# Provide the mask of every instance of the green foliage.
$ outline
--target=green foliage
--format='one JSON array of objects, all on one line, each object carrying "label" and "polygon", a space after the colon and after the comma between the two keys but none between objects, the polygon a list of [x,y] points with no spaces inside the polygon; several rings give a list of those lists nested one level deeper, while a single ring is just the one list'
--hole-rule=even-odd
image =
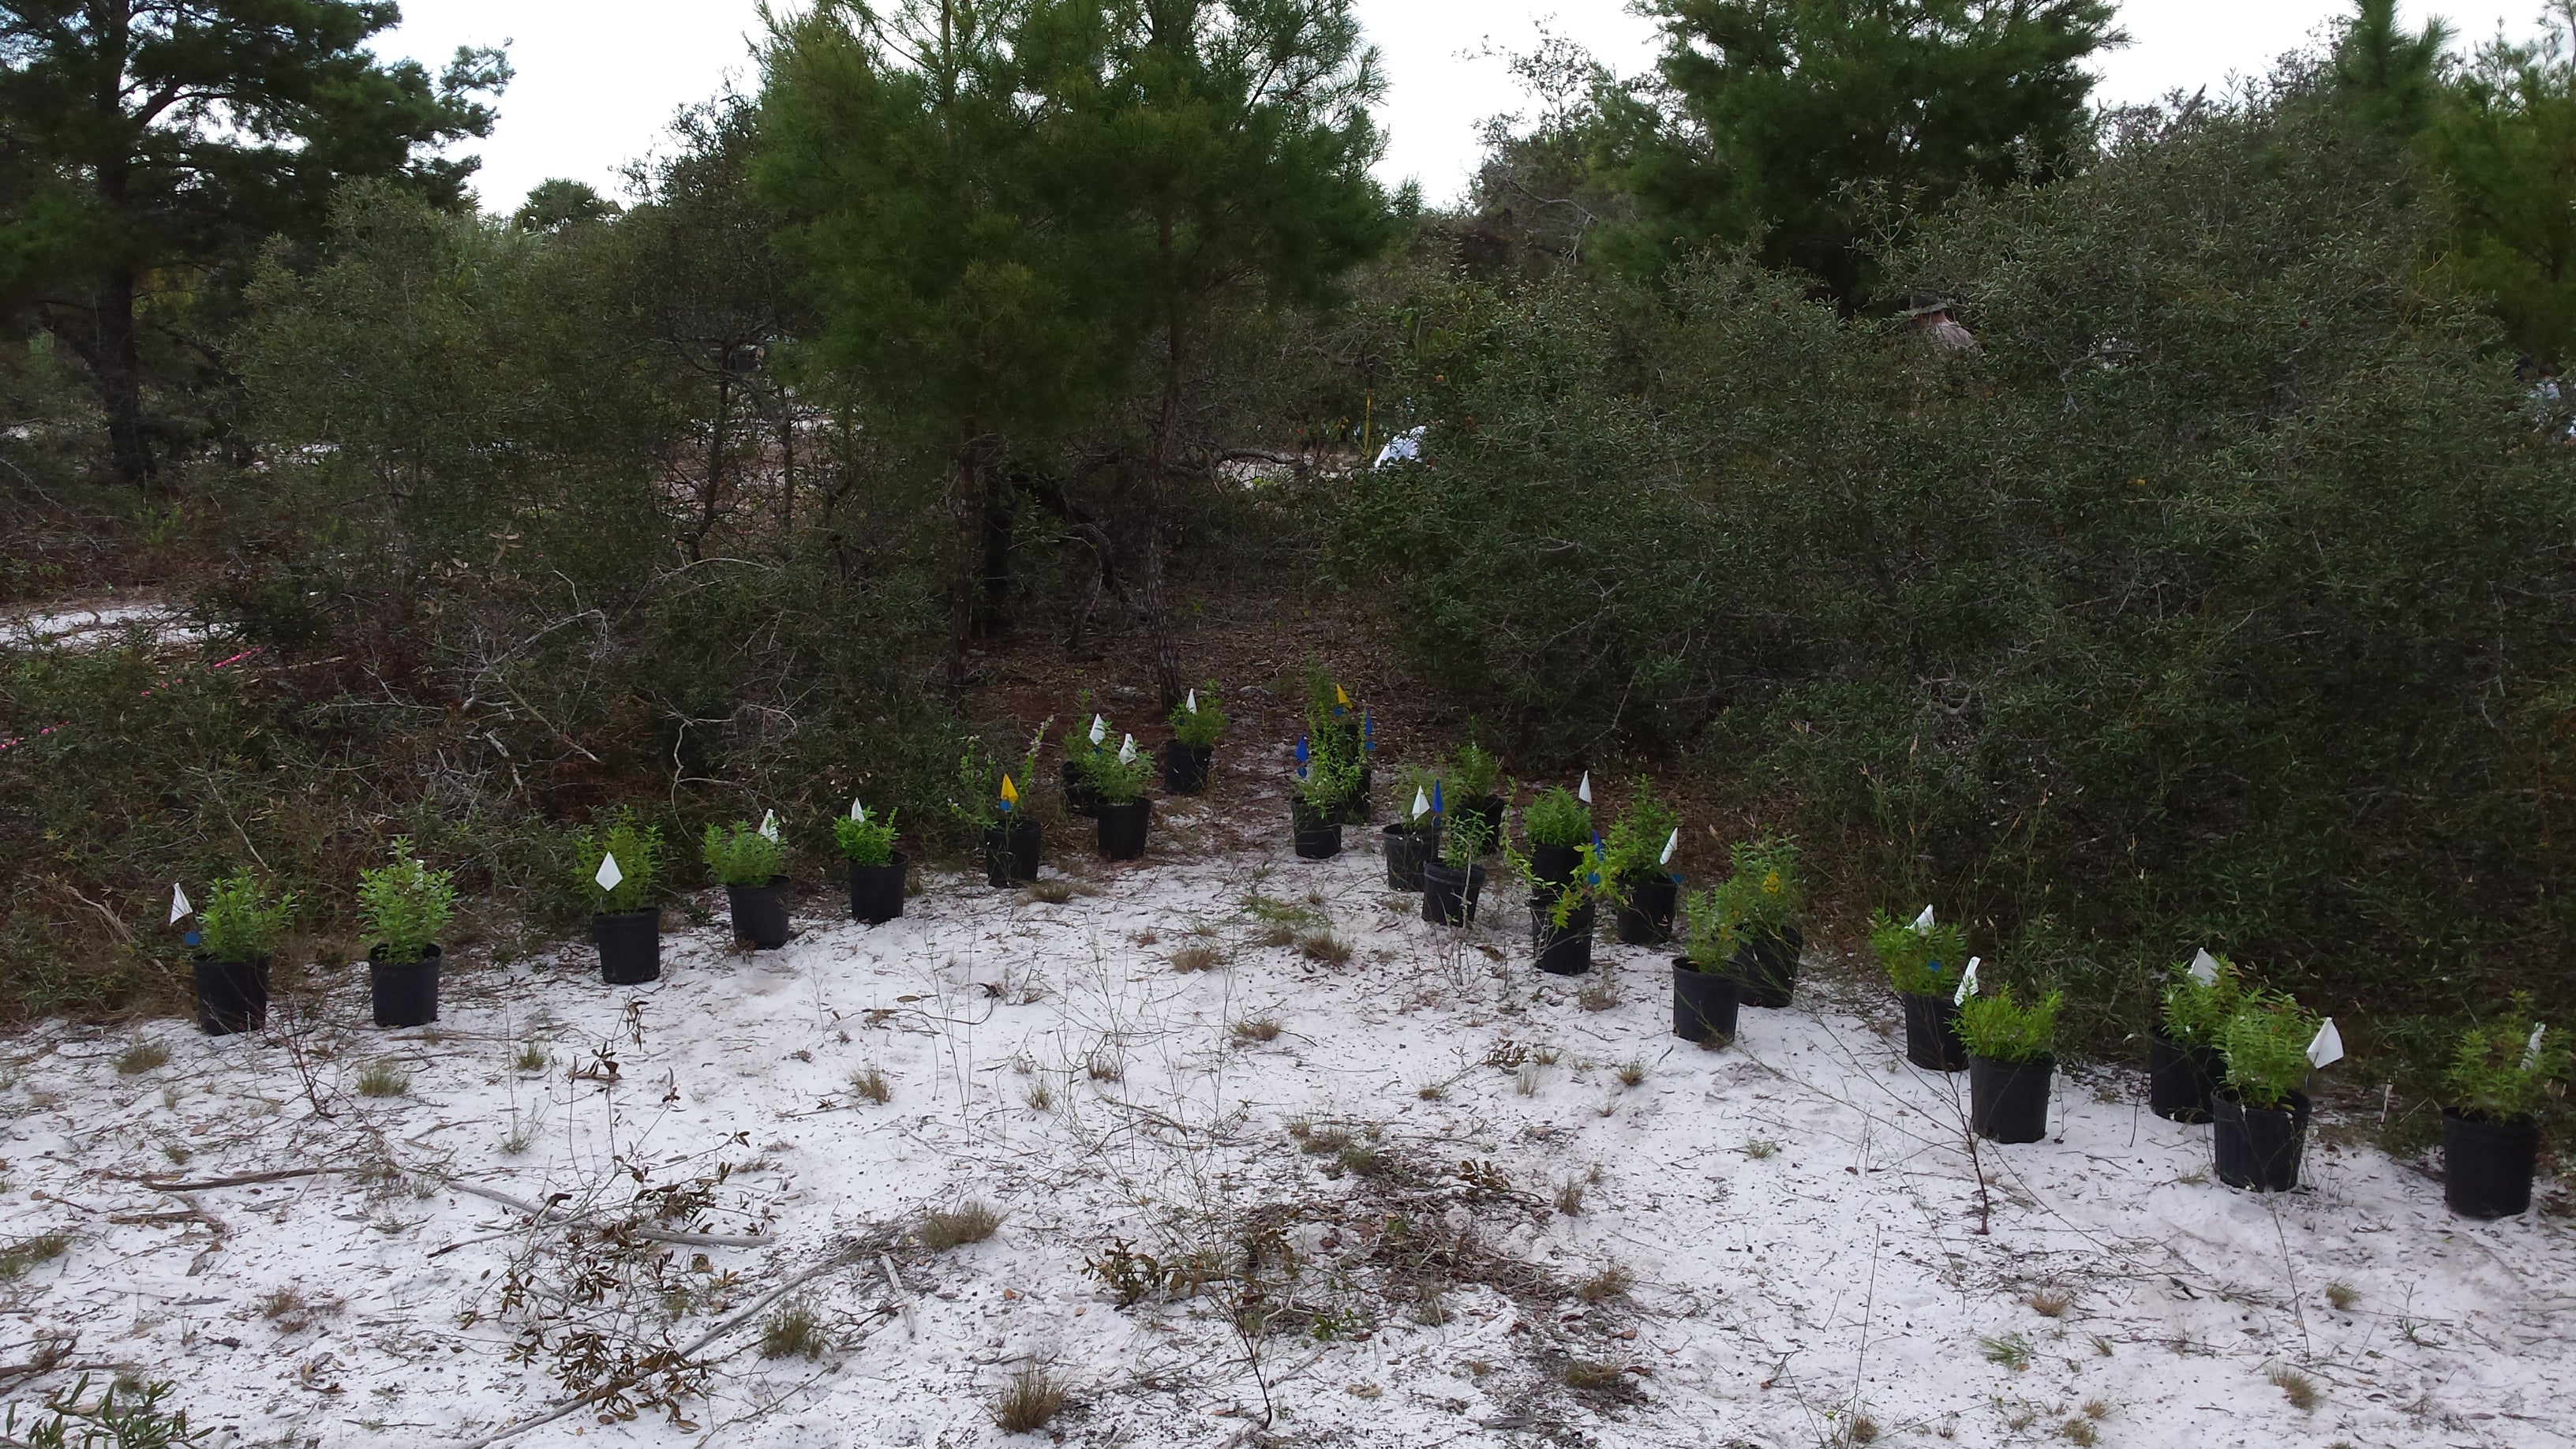
[{"label": "green foliage", "polygon": [[1719,908],[1740,935],[1778,935],[1797,922],[1805,904],[1806,885],[1801,871],[1801,850],[1795,837],[1767,832],[1755,838],[1730,845],[1731,875],[1715,889]]},{"label": "green foliage", "polygon": [[1955,922],[1937,923],[1928,930],[1918,930],[1911,920],[1900,921],[1879,910],[1873,912],[1868,940],[1897,991],[1923,996],[1950,995],[1968,958],[1967,932]]},{"label": "green foliage", "polygon": [[765,886],[783,872],[784,854],[781,844],[764,836],[755,824],[738,820],[729,827],[708,824],[702,840],[702,859],[721,883],[730,886]]},{"label": "green foliage", "polygon": [[1532,845],[1572,847],[1589,845],[1592,833],[1591,809],[1577,800],[1571,791],[1558,787],[1540,794],[1526,810],[1524,824]]},{"label": "green foliage", "polygon": [[1077,757],[1077,766],[1083,777],[1104,802],[1115,804],[1127,804],[1143,798],[1150,786],[1155,771],[1151,757],[1140,750],[1133,760],[1122,760],[1118,751],[1103,748],[1093,750]]},{"label": "green foliage", "polygon": [[2027,1063],[2050,1057],[2055,1053],[2062,993],[2054,990],[2034,1005],[2017,1006],[2008,990],[1974,997],[1960,1004],[1958,1025],[1961,1038],[1971,1056],[2002,1062]]},{"label": "green foliage", "polygon": [[215,884],[198,912],[203,953],[213,961],[241,963],[271,955],[294,917],[298,898],[291,892],[272,897],[269,886],[245,868]]},{"label": "green foliage", "polygon": [[2270,1109],[2285,1107],[2291,1094],[2303,1090],[2312,1069],[2306,1053],[2322,1022],[2286,994],[2250,990],[2220,1032],[2219,1044],[2226,1066],[2226,1083],[2237,1099],[2247,1106]]},{"label": "green foliage", "polygon": [[1228,720],[1220,704],[1216,685],[1211,682],[1199,686],[1195,692],[1197,707],[1194,711],[1188,707],[1188,701],[1174,708],[1169,718],[1175,739],[1185,746],[1195,749],[1211,748],[1220,742],[1227,728]]},{"label": "green foliage", "polygon": [[2214,1049],[2220,1045],[2227,1022],[2234,1016],[2246,994],[2238,968],[2226,956],[2212,953],[2218,970],[2206,986],[2191,976],[2191,962],[2177,964],[2163,990],[2159,1014],[2166,1037],[2178,1043]]},{"label": "green foliage", "polygon": [[453,914],[456,891],[450,872],[432,870],[414,855],[409,837],[396,837],[392,844],[393,862],[363,871],[358,894],[364,924],[375,945],[374,959],[391,965],[420,961]]},{"label": "green foliage", "polygon": [[[1036,777],[1050,719],[1033,731],[1025,750],[1017,760],[995,761],[980,736],[969,737],[948,785],[947,799],[951,816],[980,829],[1030,815],[1037,807]],[[1018,799],[1005,810],[1003,787],[1006,781]]]},{"label": "green foliage", "polygon": [[1344,808],[1361,789],[1363,763],[1356,747],[1334,736],[1333,744],[1310,739],[1309,758],[1304,775],[1294,782],[1294,793],[1309,810],[1318,814],[1332,814]]},{"label": "green foliage", "polygon": [[1604,838],[1601,865],[1604,876],[1614,882],[1636,882],[1661,878],[1669,870],[1660,857],[1680,822],[1677,812],[1656,794],[1651,781],[1641,776],[1633,784],[1620,815]]},{"label": "green foliage", "polygon": [[1447,765],[1445,777],[1450,798],[1446,803],[1451,808],[1497,795],[1501,781],[1500,764],[1496,758],[1473,741],[1459,745]]},{"label": "green foliage", "polygon": [[1450,868],[1463,871],[1500,847],[1503,843],[1496,838],[1488,818],[1479,814],[1459,810],[1452,804],[1445,815],[1441,840],[1441,860]]},{"label": "green foliage", "polygon": [[169,1382],[132,1383],[119,1378],[91,1397],[91,1378],[85,1373],[70,1386],[50,1392],[39,1406],[10,1404],[0,1419],[0,1436],[31,1449],[180,1449],[209,1442],[218,1434],[214,1427],[192,1428],[185,1410],[168,1407],[176,1386]]},{"label": "green foliage", "polygon": [[1712,888],[1690,893],[1682,902],[1684,954],[1696,968],[1704,972],[1716,972],[1726,969],[1738,947],[1738,924],[1731,916],[1720,889]]},{"label": "green foliage", "polygon": [[2443,1080],[2444,1102],[2458,1112],[2491,1120],[2519,1117],[2533,1112],[2540,1105],[2548,1088],[2568,1074],[2571,1054],[2556,1033],[2545,1033],[2536,1057],[2530,1052],[2530,1035],[2538,1023],[2518,1018],[2471,1027],[2460,1035]]},{"label": "green foliage", "polygon": [[[621,807],[610,815],[604,829],[586,829],[575,834],[573,855],[579,886],[593,898],[598,913],[625,914],[648,909],[663,877],[668,851],[660,827],[646,822],[630,807]],[[603,893],[595,881],[603,857],[614,855],[622,878],[617,886]]]},{"label": "green foliage", "polygon": [[835,843],[842,855],[854,864],[865,866],[885,866],[892,863],[894,845],[897,838],[896,811],[890,809],[878,813],[865,820],[844,816],[834,818],[833,829]]},{"label": "green foliage", "polygon": [[[1429,802],[1439,777],[1436,766],[1409,764],[1399,768],[1395,780],[1395,808],[1400,821],[1408,826],[1432,823],[1435,819],[1429,809]],[[1442,803],[1445,811],[1455,808],[1444,792]],[[1414,814],[1417,797],[1425,803],[1421,815]]]}]

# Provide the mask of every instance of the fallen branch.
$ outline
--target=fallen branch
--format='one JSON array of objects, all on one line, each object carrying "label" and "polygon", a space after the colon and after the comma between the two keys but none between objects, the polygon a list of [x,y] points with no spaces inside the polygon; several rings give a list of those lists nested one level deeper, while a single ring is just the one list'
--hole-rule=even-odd
[{"label": "fallen branch", "polygon": [[[451,1190],[478,1197],[515,1210],[546,1226],[572,1226],[596,1218],[598,1213],[561,1214],[503,1193],[460,1181],[446,1180],[442,1184]],[[757,1248],[771,1245],[775,1239],[759,1235],[739,1236],[690,1233],[636,1225],[625,1228],[636,1237],[678,1245],[727,1248]]]}]

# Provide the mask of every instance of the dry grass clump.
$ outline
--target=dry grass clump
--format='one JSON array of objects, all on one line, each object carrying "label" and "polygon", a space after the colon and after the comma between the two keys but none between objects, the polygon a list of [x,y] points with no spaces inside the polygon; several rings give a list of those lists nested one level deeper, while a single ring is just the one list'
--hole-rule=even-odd
[{"label": "dry grass clump", "polygon": [[330,1298],[312,1299],[303,1294],[298,1286],[290,1285],[265,1293],[253,1301],[256,1311],[283,1333],[299,1333],[310,1327],[313,1319],[343,1312],[343,1301]]},{"label": "dry grass clump", "polygon": [[2028,1306],[2040,1316],[2052,1319],[2062,1318],[2072,1305],[2073,1295],[2064,1289],[2056,1287],[2046,1287],[2034,1291],[2025,1300]]},{"label": "dry grass clump", "polygon": [[1562,1378],[1567,1387],[1579,1391],[1602,1392],[1617,1392],[1627,1388],[1626,1367],[1619,1364],[1576,1359],[1568,1362],[1562,1370]]},{"label": "dry grass clump", "polygon": [[821,1320],[810,1305],[800,1301],[790,1303],[774,1311],[761,1323],[760,1356],[769,1359],[798,1357],[819,1361],[828,1350],[828,1340]]},{"label": "dry grass clump", "polygon": [[979,1200],[969,1199],[951,1208],[932,1210],[924,1214],[916,1234],[924,1246],[934,1252],[944,1252],[991,1238],[1001,1225],[1001,1214]]},{"label": "dry grass clump", "polygon": [[1022,1365],[1004,1386],[992,1409],[995,1423],[1007,1433],[1030,1433],[1045,1428],[1062,1410],[1068,1393],[1063,1382],[1042,1366],[1031,1363]]},{"label": "dry grass clump", "polygon": [[377,1060],[362,1070],[355,1081],[359,1095],[370,1098],[390,1098],[408,1094],[412,1080],[389,1060]]},{"label": "dry grass clump", "polygon": [[1347,964],[1353,957],[1353,948],[1328,928],[1316,928],[1297,935],[1293,940],[1298,953],[1308,959],[1323,964],[1338,966]]},{"label": "dry grass clump", "polygon": [[1275,1015],[1236,1020],[1230,1027],[1231,1034],[1238,1041],[1248,1043],[1264,1043],[1276,1040],[1283,1030],[1283,1025]]},{"label": "dry grass clump", "polygon": [[1607,977],[1595,977],[1580,990],[1577,997],[1578,1004],[1584,1011],[1597,1012],[1609,1009],[1619,1004],[1620,997],[1616,988]]},{"label": "dry grass clump", "polygon": [[512,1066],[514,1070],[524,1074],[544,1073],[552,1064],[551,1056],[544,1046],[533,1040],[520,1043],[512,1058]]},{"label": "dry grass clump", "polygon": [[1647,1075],[1647,1068],[1641,1059],[1632,1058],[1617,1069],[1617,1078],[1624,1086],[1633,1087],[1641,1084]]},{"label": "dry grass clump", "polygon": [[1183,974],[1190,974],[1218,969],[1224,964],[1225,956],[1223,950],[1213,943],[1201,941],[1180,946],[1173,951],[1168,959],[1173,970]]},{"label": "dry grass clump", "polygon": [[49,1232],[17,1241],[0,1251],[0,1283],[16,1282],[33,1267],[61,1256],[68,1248],[70,1240],[66,1233]]},{"label": "dry grass clump", "polygon": [[1040,1079],[1032,1085],[1024,1095],[1024,1102],[1034,1110],[1042,1112],[1050,1110],[1054,1103],[1054,1095],[1048,1083]]},{"label": "dry grass clump", "polygon": [[2060,1425],[2060,1434],[2066,1440],[2085,1449],[2098,1444],[2100,1435],[2096,1424],[2086,1418],[2069,1418]]},{"label": "dry grass clump", "polygon": [[879,1067],[868,1066],[853,1073],[849,1080],[849,1087],[854,1097],[880,1105],[887,1104],[892,1096],[890,1082]]},{"label": "dry grass clump", "polygon": [[2267,1380],[2280,1389],[2291,1404],[2304,1412],[2313,1412],[2321,1398],[2314,1381],[2307,1376],[2286,1366],[2276,1366],[2266,1374]]},{"label": "dry grass clump", "polygon": [[1558,1186],[1554,1196],[1555,1209],[1561,1214],[1571,1216],[1583,1213],[1587,1186],[1581,1179],[1569,1179]]},{"label": "dry grass clump", "polygon": [[1635,1285],[1634,1275],[1623,1266],[1614,1263],[1604,1267],[1577,1286],[1576,1294],[1584,1303],[1597,1305],[1625,1298]]},{"label": "dry grass clump", "polygon": [[1026,895],[1032,902],[1050,905],[1060,905],[1070,901],[1078,893],[1075,886],[1071,881],[1060,879],[1049,879],[1030,883],[1026,888]]},{"label": "dry grass clump", "polygon": [[159,1042],[138,1040],[120,1052],[114,1060],[116,1073],[123,1076],[137,1075],[165,1065],[169,1058],[169,1049]]},{"label": "dry grass clump", "polygon": [[2344,1282],[2338,1280],[2329,1283],[2325,1291],[2329,1304],[2338,1311],[2348,1311],[2358,1303],[2362,1296],[2357,1289]]},{"label": "dry grass clump", "polygon": [[1085,1069],[1087,1076],[1095,1082],[1120,1083],[1124,1081],[1124,1064],[1115,1055],[1104,1051],[1095,1053],[1086,1060]]},{"label": "dry grass clump", "polygon": [[1518,1094],[1526,1097],[1535,1095],[1541,1083],[1541,1074],[1537,1063],[1526,1063],[1519,1068],[1515,1078],[1515,1089]]}]

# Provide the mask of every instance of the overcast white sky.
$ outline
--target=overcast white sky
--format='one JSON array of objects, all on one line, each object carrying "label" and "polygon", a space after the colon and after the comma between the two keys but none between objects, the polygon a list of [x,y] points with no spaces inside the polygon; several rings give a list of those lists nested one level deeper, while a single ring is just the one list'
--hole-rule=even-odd
[{"label": "overcast white sky", "polygon": [[[502,101],[496,134],[475,148],[484,159],[479,188],[487,206],[507,210],[539,179],[568,175],[615,193],[620,164],[651,149],[675,109],[715,93],[730,75],[747,88],[753,83],[749,34],[757,25],[756,0],[403,0],[405,23],[378,43],[381,53],[414,55],[437,67],[459,45],[508,43],[518,77]],[[1503,62],[1484,53],[1528,49],[1543,22],[1586,45],[1617,70],[1643,70],[1653,58],[1653,30],[1620,0],[1358,0],[1370,37],[1382,50],[1391,88],[1381,119],[1391,141],[1380,175],[1391,184],[1417,179],[1432,202],[1456,198],[1474,165],[1479,122],[1522,105]],[[2143,100],[2260,71],[2350,8],[2349,0],[2125,0],[2119,16],[2133,43],[2103,60],[2101,100]],[[2411,23],[2429,13],[2443,15],[2467,39],[2485,39],[2503,26],[2520,37],[2536,29],[2542,0],[2412,0],[2401,7]]]}]

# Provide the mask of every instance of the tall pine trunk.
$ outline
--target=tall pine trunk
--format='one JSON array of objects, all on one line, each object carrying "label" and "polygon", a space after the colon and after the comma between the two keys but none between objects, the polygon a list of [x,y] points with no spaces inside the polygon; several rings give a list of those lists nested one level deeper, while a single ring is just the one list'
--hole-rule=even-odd
[{"label": "tall pine trunk", "polygon": [[968,660],[976,616],[990,468],[981,439],[971,435],[952,451],[952,533],[945,602],[949,613],[950,636],[945,665],[945,683],[951,696],[962,693],[969,679]]},{"label": "tall pine trunk", "polygon": [[[1169,480],[1177,450],[1182,406],[1182,375],[1185,353],[1180,308],[1175,304],[1167,317],[1166,377],[1150,469],[1143,578],[1143,593],[1161,712],[1168,713],[1182,701],[1181,669],[1167,595],[1165,541],[1169,495]],[[1168,216],[1161,219],[1159,235],[1168,277],[1174,224]]]},{"label": "tall pine trunk", "polygon": [[136,281],[133,272],[122,267],[112,270],[94,296],[95,337],[86,353],[101,396],[113,465],[121,482],[142,486],[157,475],[157,463],[145,434],[139,353],[134,310]]}]

